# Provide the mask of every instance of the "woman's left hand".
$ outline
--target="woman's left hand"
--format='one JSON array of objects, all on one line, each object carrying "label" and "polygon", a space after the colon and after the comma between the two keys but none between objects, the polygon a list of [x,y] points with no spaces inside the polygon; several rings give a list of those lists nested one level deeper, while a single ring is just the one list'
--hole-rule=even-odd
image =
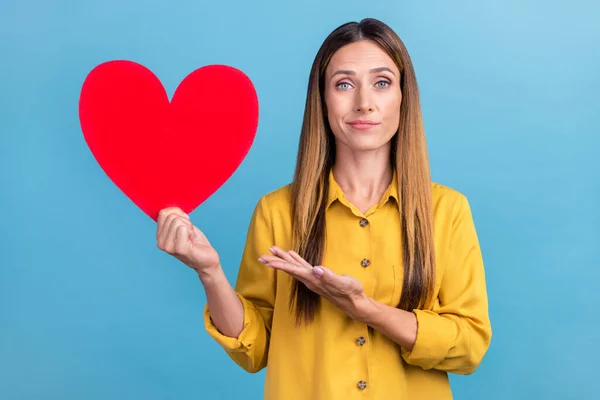
[{"label": "woman's left hand", "polygon": [[339,275],[327,268],[322,266],[312,266],[301,257],[295,251],[285,251],[275,245],[269,249],[274,255],[263,255],[258,260],[270,267],[284,271],[293,277],[302,282],[311,290],[330,301],[346,313],[351,318],[357,320],[364,320],[368,313],[369,307],[371,303],[369,298],[364,292],[364,288],[361,282],[347,274]]}]

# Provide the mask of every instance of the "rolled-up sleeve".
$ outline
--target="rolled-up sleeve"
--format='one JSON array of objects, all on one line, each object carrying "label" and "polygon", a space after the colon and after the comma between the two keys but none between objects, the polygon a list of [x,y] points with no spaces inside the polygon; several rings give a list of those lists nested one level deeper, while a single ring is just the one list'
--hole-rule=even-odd
[{"label": "rolled-up sleeve", "polygon": [[488,300],[482,255],[468,200],[462,195],[450,232],[449,256],[442,279],[437,302],[432,310],[413,309],[418,325],[416,341],[411,351],[402,348],[402,356],[407,363],[427,369],[437,369],[459,374],[470,374],[476,370],[489,347],[492,333],[488,310]]},{"label": "rolled-up sleeve", "polygon": [[205,327],[210,336],[216,341],[237,364],[247,371],[254,373],[259,371],[266,366],[276,289],[276,275],[274,270],[267,267],[257,260],[261,255],[270,253],[268,249],[273,245],[273,232],[264,195],[256,206],[251,219],[235,287],[236,292],[243,306],[244,312],[244,318],[243,329],[237,338],[225,336],[217,328],[212,321],[207,304],[204,309],[204,321]]}]

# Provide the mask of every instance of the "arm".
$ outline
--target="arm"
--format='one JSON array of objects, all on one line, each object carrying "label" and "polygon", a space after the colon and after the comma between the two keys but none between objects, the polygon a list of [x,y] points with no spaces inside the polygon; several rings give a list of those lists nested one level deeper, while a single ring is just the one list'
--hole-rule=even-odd
[{"label": "arm", "polygon": [[230,284],[222,269],[219,268],[209,275],[198,274],[205,290],[207,298],[207,307],[212,321],[219,332],[226,336],[238,338],[242,330],[244,322],[244,309],[242,303],[235,291]]},{"label": "arm", "polygon": [[261,264],[257,259],[273,244],[273,234],[264,196],[258,203],[253,213],[239,270],[235,290],[231,287],[223,275],[208,279],[206,288],[207,302],[204,313],[205,326],[208,333],[227,353],[236,363],[249,372],[258,372],[266,366],[276,288],[275,271]]},{"label": "arm", "polygon": [[409,351],[413,349],[416,340],[418,328],[416,314],[378,302],[368,296],[367,306],[367,310],[359,315],[365,315],[358,319],[388,337],[405,349]]},{"label": "arm", "polygon": [[478,367],[489,346],[492,332],[488,312],[488,303],[483,262],[475,228],[467,199],[463,196],[451,230],[449,256],[437,300],[432,310],[415,310],[409,312],[378,303],[371,299],[363,321],[401,345],[402,356],[407,363],[427,369],[437,369],[460,374],[470,374]]}]

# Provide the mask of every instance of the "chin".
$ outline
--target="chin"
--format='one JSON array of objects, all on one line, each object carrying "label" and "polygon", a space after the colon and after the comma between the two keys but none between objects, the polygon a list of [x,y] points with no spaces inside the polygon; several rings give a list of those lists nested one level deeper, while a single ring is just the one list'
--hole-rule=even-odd
[{"label": "chin", "polygon": [[355,138],[348,144],[350,148],[355,151],[372,151],[384,148],[389,148],[390,141],[386,138],[376,137],[364,137],[362,138]]}]

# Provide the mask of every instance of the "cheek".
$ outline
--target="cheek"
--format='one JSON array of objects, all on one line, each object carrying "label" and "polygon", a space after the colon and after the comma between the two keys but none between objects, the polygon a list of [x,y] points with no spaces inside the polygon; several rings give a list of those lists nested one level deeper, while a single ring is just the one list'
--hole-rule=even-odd
[{"label": "cheek", "polygon": [[333,95],[326,99],[327,109],[327,115],[328,119],[332,125],[340,125],[342,120],[348,113],[348,99],[343,96],[337,96]]},{"label": "cheek", "polygon": [[394,123],[394,124],[398,122],[400,116],[401,96],[393,96],[385,102],[384,109],[384,114],[386,118],[389,122]]}]

